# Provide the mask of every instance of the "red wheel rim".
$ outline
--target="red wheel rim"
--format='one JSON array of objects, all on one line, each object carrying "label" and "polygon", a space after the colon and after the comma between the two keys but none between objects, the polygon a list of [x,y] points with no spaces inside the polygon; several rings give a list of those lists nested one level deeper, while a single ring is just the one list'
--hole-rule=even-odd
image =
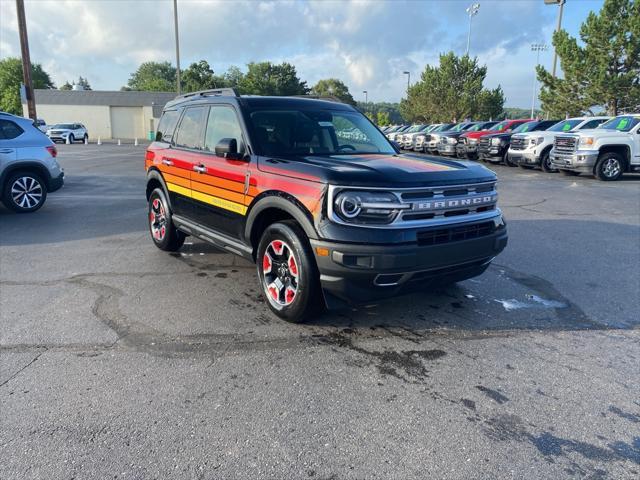
[{"label": "red wheel rim", "polygon": [[151,203],[151,207],[149,213],[149,219],[151,232],[154,240],[161,242],[164,238],[166,234],[166,215],[164,207],[161,200],[158,198],[154,198]]},{"label": "red wheel rim", "polygon": [[288,244],[280,240],[273,240],[267,247],[264,252],[261,265],[263,277],[263,285],[265,292],[267,298],[271,304],[278,308],[291,305],[295,300],[298,291],[299,285],[300,268],[293,251]]}]

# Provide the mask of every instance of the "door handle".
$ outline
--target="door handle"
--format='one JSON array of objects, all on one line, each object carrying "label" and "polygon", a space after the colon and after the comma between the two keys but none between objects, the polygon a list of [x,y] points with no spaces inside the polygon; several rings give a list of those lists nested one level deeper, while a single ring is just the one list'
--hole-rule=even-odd
[{"label": "door handle", "polygon": [[206,167],[203,165],[194,165],[193,168],[193,170],[199,173],[205,173],[206,171]]},{"label": "door handle", "polygon": [[163,164],[169,166],[173,166],[173,164],[174,164],[172,160],[168,158],[163,158],[162,161]]}]

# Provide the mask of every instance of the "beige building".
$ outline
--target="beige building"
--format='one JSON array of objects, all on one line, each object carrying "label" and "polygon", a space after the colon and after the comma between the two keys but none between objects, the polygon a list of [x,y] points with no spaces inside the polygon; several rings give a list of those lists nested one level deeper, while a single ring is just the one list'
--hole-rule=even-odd
[{"label": "beige building", "polygon": [[[155,132],[162,109],[167,102],[175,98],[176,94],[168,92],[116,91],[71,90],[67,91],[51,89],[35,89],[37,116],[49,125],[60,123],[82,123],[88,130],[90,139],[145,139],[149,138],[149,132]],[[28,116],[27,105],[23,102],[23,115]]]}]

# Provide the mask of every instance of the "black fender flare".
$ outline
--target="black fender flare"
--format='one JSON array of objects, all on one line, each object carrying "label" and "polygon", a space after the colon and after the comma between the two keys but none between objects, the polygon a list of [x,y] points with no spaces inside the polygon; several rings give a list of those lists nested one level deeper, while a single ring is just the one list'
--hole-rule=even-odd
[{"label": "black fender flare", "polygon": [[146,197],[148,201],[150,193],[148,185],[151,180],[157,180],[161,185],[164,191],[166,199],[169,204],[169,207],[172,211],[171,201],[168,188],[164,179],[161,173],[158,169],[154,168],[150,168],[147,173],[147,183],[146,181],[147,186]]},{"label": "black fender flare", "polygon": [[48,191],[51,187],[51,175],[46,166],[41,163],[32,161],[11,162],[2,173],[0,176],[0,193],[3,190],[5,181],[10,174],[16,171],[24,170],[37,172],[38,174],[42,176]]},{"label": "black fender flare", "polygon": [[253,201],[249,208],[245,223],[244,238],[247,243],[250,243],[252,230],[253,230],[254,224],[260,213],[270,208],[275,208],[283,211],[292,216],[302,228],[309,239],[318,239],[318,234],[314,226],[313,217],[311,213],[293,196],[284,192],[278,191],[269,191],[261,194]]}]

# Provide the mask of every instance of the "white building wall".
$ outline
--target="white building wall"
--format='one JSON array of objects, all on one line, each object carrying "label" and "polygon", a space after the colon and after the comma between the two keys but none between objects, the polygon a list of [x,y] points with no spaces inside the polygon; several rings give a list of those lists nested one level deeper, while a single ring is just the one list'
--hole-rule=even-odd
[{"label": "white building wall", "polygon": [[[90,139],[94,140],[100,137],[103,139],[108,139],[112,138],[110,114],[110,106],[81,105],[59,105],[40,104],[36,105],[38,118],[44,119],[48,125],[59,123],[82,123],[88,130]],[[25,103],[23,106],[23,116],[28,117],[28,111]]]}]

